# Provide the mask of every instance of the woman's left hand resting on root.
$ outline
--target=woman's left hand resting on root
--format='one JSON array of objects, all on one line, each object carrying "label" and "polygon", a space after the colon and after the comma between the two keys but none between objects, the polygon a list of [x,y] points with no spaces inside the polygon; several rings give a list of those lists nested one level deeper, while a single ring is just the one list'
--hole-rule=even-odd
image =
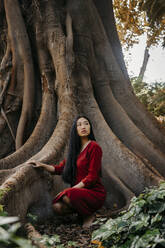
[{"label": "woman's left hand resting on root", "polygon": [[32,160],[33,161],[28,161],[25,163],[30,164],[34,167],[37,168],[43,168],[49,172],[55,173],[53,172],[55,172],[55,168],[52,166],[38,161]]},{"label": "woman's left hand resting on root", "polygon": [[[27,164],[31,164],[34,168],[42,168],[48,171],[49,172],[50,172],[54,173],[55,171],[55,167],[54,167],[51,165],[46,164],[38,161],[33,160],[31,161],[27,161]],[[72,188],[84,188],[84,186],[85,186],[83,182],[79,182],[79,183],[73,186]]]}]

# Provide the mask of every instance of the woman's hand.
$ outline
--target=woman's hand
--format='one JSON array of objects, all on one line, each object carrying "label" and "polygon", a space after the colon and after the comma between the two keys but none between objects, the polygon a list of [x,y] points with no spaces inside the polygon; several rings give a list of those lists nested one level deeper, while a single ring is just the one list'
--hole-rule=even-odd
[{"label": "woman's hand", "polygon": [[84,186],[85,186],[83,182],[81,182],[72,187],[73,188],[84,188]]},{"label": "woman's hand", "polygon": [[27,161],[27,164],[31,164],[32,166],[36,168],[43,167],[46,165],[38,161],[32,160],[31,160],[32,161]]},{"label": "woman's hand", "polygon": [[30,161],[25,162],[28,164],[31,164],[33,167],[38,168],[43,168],[48,171],[51,172],[55,172],[55,168],[53,166],[46,164],[43,163],[38,161],[32,160]]}]

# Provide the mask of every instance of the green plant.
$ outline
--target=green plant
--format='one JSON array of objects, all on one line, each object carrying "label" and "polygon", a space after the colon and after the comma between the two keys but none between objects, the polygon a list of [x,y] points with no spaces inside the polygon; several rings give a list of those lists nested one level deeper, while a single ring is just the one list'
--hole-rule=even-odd
[{"label": "green plant", "polygon": [[68,241],[67,247],[79,247],[77,243],[78,242],[72,241]]},{"label": "green plant", "polygon": [[139,79],[135,77],[131,79],[131,81],[134,91],[136,95],[139,99],[146,107],[146,108],[156,116],[164,116],[165,114],[165,83],[161,82],[155,82],[151,84],[148,84],[144,82],[139,80]]},{"label": "green plant", "polygon": [[[3,207],[4,206],[0,204],[0,247],[7,248],[33,248],[37,247],[33,245],[31,241],[26,239],[19,236],[17,232],[18,232],[21,225],[18,217],[9,217],[7,213],[7,212],[4,211]],[[61,244],[60,238],[59,235],[47,236],[49,235],[43,235],[41,239],[39,239],[40,243],[42,243],[48,248],[56,247],[57,248],[65,248],[64,244]],[[37,220],[37,216],[30,214],[32,213],[27,213],[27,218],[32,222],[36,222]],[[66,248],[71,247],[78,247],[76,242],[72,241],[69,241]],[[4,192],[0,191],[0,200],[3,196]]]},{"label": "green plant", "polygon": [[[42,243],[48,248],[53,248],[51,247],[60,248],[65,248],[64,244],[61,244],[60,236],[56,234],[52,236],[51,237],[47,235],[43,235],[41,239],[40,238],[40,243]],[[78,247],[78,246],[77,242],[72,241],[68,241],[66,248],[67,246],[67,248],[72,247]]]},{"label": "green plant", "polygon": [[[17,233],[21,225],[18,217],[10,217],[6,215],[8,215],[7,212],[4,211],[3,206],[4,205],[0,205],[0,247],[7,248],[23,248],[21,247],[28,248],[34,248],[36,247],[32,245],[31,241],[28,240],[18,236]],[[0,191],[0,199],[2,199],[4,192]]]},{"label": "green plant", "polygon": [[128,210],[123,212],[115,219],[110,219],[103,225],[97,230],[93,232],[92,236],[92,240],[99,240],[104,247],[113,248],[144,248],[165,247],[165,182],[161,182],[160,186],[147,189],[141,194],[139,196],[132,199]]},{"label": "green plant", "polygon": [[37,216],[30,213],[27,214],[27,219],[30,220],[28,221],[33,223],[37,222],[37,218],[39,218]]},{"label": "green plant", "polygon": [[60,239],[59,235],[56,235],[56,234],[52,236],[51,237],[47,235],[43,235],[41,239],[40,238],[40,243],[43,243],[46,247],[51,248],[51,247],[55,247],[56,244],[56,248],[60,243]]},{"label": "green plant", "polygon": [[20,219],[17,217],[12,217],[4,216],[7,214],[2,211],[0,213],[0,247],[7,248],[11,247],[14,248],[24,247],[25,248],[32,248],[36,247],[32,245],[31,241],[28,240],[18,236],[16,234],[21,225],[18,221]]}]

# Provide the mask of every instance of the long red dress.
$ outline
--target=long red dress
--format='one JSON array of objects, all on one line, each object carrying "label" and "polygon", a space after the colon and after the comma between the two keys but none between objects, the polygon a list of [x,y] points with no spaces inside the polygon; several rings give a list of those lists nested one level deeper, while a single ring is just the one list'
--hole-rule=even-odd
[{"label": "long red dress", "polygon": [[[101,164],[102,152],[101,148],[95,141],[91,141],[82,152],[78,155],[77,161],[76,180],[75,185],[79,183],[80,181],[84,183],[85,187],[83,188],[68,188],[63,191],[54,198],[53,204],[60,200],[66,194],[70,199],[72,205],[76,212],[83,216],[90,215],[100,208],[101,208],[105,200],[106,194],[104,187],[101,182],[100,178]],[[55,174],[59,175],[62,174],[63,169],[65,165],[65,159],[58,165],[53,165],[55,168]]]}]

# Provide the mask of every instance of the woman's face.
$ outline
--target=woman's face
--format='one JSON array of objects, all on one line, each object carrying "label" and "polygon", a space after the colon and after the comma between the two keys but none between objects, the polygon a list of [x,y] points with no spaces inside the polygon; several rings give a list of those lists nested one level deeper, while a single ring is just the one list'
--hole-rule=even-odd
[{"label": "woman's face", "polygon": [[82,117],[78,119],[77,122],[77,132],[80,137],[85,137],[89,135],[90,133],[90,124],[88,120],[86,118]]}]

